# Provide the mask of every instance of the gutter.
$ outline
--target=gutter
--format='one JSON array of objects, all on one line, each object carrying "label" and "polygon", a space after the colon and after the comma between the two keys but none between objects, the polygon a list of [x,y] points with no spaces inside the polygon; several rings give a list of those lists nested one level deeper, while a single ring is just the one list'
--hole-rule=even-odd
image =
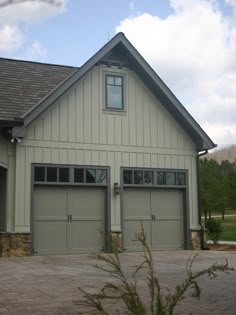
[{"label": "gutter", "polygon": [[201,249],[203,250],[207,249],[204,243],[204,229],[202,225],[201,218],[201,214],[200,210],[201,206],[200,195],[200,171],[199,173],[200,165],[200,158],[208,153],[208,149],[197,155],[197,178],[198,196],[198,219],[200,227],[200,229],[201,237],[200,235]]}]

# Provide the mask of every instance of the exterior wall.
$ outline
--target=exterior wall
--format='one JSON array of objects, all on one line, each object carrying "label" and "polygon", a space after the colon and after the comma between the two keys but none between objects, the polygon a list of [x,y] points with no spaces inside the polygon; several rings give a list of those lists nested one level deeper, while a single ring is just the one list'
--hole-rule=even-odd
[{"label": "exterior wall", "polygon": [[0,231],[5,231],[6,217],[6,169],[0,167]]},{"label": "exterior wall", "polygon": [[14,224],[15,202],[15,198],[14,200],[15,192],[15,173],[16,151],[16,147],[15,143],[11,143],[4,138],[0,132],[0,167],[2,167],[6,169],[6,180],[4,184],[5,186],[6,199],[5,212],[4,216],[5,222],[4,226],[5,230],[9,232],[13,232],[14,230]]},{"label": "exterior wall", "polygon": [[0,134],[0,166],[6,168],[8,167],[8,143],[6,139],[1,135],[1,132]]},{"label": "exterior wall", "polygon": [[111,222],[113,231],[120,231],[121,226],[120,217],[120,195],[113,195],[113,186],[115,182],[120,182],[120,167],[140,167],[188,169],[189,188],[191,192],[189,196],[190,222],[191,228],[198,228],[197,203],[196,151],[193,143],[181,128],[132,71],[109,68],[109,72],[113,72],[125,75],[125,100],[126,104],[125,111],[121,113],[104,110],[104,72],[108,69],[103,66],[97,66],[84,76],[85,77],[73,86],[33,123],[27,129],[25,138],[17,146],[16,175],[16,194],[15,205],[16,209],[15,224],[15,232],[30,232],[31,186],[31,163],[49,163],[64,164],[110,166],[111,170]]}]

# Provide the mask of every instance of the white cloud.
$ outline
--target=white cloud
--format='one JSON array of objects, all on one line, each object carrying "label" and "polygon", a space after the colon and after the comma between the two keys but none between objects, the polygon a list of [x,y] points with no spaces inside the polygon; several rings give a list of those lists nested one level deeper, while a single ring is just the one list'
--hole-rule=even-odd
[{"label": "white cloud", "polygon": [[131,0],[129,3],[129,7],[131,12],[133,12],[135,7],[135,0]]},{"label": "white cloud", "polygon": [[35,40],[32,44],[30,48],[28,48],[23,59],[32,60],[37,60],[39,58],[44,58],[46,56],[47,52],[46,48],[43,47],[41,43],[37,40]]},{"label": "white cloud", "polygon": [[38,41],[36,38],[33,42],[29,44],[29,47],[23,47],[30,41],[27,41],[27,36],[25,32],[24,32],[26,24],[28,26],[33,23],[37,23],[45,19],[55,15],[63,13],[65,10],[66,0],[60,0],[61,5],[51,5],[45,2],[35,1],[27,1],[23,3],[9,5],[0,8],[0,54],[13,53],[19,56],[19,50],[24,48],[26,57],[28,55],[30,59],[34,59],[38,56],[45,56],[46,51]]},{"label": "white cloud", "polygon": [[[126,18],[117,26],[116,31],[122,31],[167,84],[195,118],[209,133],[214,142],[222,144],[236,143],[236,130],[233,126],[236,121],[236,87],[236,64],[235,60],[236,52],[236,29],[235,16],[224,16],[217,0],[169,0],[175,12],[164,19],[147,13],[140,14]],[[236,5],[236,0],[225,0],[229,6]]]},{"label": "white cloud", "polygon": [[7,53],[13,51],[21,46],[24,42],[24,36],[16,26],[7,25],[3,25],[5,26],[0,27],[0,53]]}]

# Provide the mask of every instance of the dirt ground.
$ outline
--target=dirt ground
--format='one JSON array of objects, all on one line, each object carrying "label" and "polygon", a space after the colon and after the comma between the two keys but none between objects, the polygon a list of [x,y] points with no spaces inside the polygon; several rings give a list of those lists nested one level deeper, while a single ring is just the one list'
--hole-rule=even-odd
[{"label": "dirt ground", "polygon": [[209,245],[208,244],[209,250],[218,251],[236,251],[236,245],[222,244],[210,244]]}]

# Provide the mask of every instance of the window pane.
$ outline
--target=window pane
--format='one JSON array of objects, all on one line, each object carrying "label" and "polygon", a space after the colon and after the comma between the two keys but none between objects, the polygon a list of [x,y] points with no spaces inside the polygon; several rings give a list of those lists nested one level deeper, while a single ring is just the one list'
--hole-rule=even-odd
[{"label": "window pane", "polygon": [[107,86],[107,108],[120,109],[124,108],[123,107],[122,94],[122,87],[118,86],[109,86],[111,85]]},{"label": "window pane", "polygon": [[59,182],[69,182],[69,168],[59,168]]},{"label": "window pane", "polygon": [[144,184],[152,184],[153,182],[153,172],[151,171],[144,171]]},{"label": "window pane", "polygon": [[123,173],[123,183],[126,184],[132,184],[132,171],[130,170],[124,170]]},{"label": "window pane", "polygon": [[185,185],[185,173],[181,172],[177,172],[176,175],[176,185]]},{"label": "window pane", "polygon": [[114,80],[115,82],[114,77],[115,76],[106,76],[106,83],[110,85],[114,85]]},{"label": "window pane", "polygon": [[173,172],[167,172],[166,175],[166,184],[169,185],[175,185],[175,173]]},{"label": "window pane", "polygon": [[118,86],[122,86],[122,78],[120,77],[115,77],[115,85]]},{"label": "window pane", "polygon": [[97,169],[96,172],[96,182],[100,184],[106,184],[107,180],[107,174],[106,170],[101,169]]},{"label": "window pane", "polygon": [[37,181],[45,181],[45,167],[35,167],[34,170],[34,180]]},{"label": "window pane", "polygon": [[164,185],[165,183],[165,172],[157,172],[157,184],[160,185]]},{"label": "window pane", "polygon": [[74,182],[79,183],[83,183],[84,181],[84,169],[82,168],[75,168],[74,171]]},{"label": "window pane", "polygon": [[96,183],[96,170],[94,169],[86,169],[86,182],[89,183]]},{"label": "window pane", "polygon": [[143,184],[143,171],[134,171],[134,184]]},{"label": "window pane", "polygon": [[57,182],[57,167],[47,167],[47,181],[50,182]]}]

